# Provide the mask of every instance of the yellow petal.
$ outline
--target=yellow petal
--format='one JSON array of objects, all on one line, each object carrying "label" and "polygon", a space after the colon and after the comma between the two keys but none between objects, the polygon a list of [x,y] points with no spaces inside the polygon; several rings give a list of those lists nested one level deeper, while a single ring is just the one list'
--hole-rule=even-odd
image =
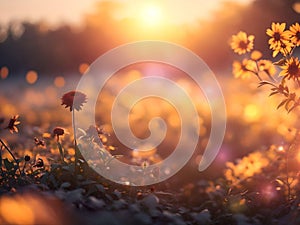
[{"label": "yellow petal", "polygon": [[260,51],[254,50],[251,54],[251,59],[255,60],[259,60],[262,56],[262,53]]}]

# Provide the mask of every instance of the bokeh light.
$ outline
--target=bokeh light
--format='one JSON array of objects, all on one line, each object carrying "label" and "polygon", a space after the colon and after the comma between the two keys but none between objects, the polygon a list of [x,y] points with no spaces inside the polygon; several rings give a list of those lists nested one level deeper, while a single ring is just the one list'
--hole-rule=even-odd
[{"label": "bokeh light", "polygon": [[[246,67],[257,71],[262,80],[279,81],[283,60],[273,63],[281,58],[272,58],[272,50],[268,45],[266,29],[272,27],[271,22],[286,23],[286,31],[292,23],[299,23],[300,1],[277,0],[273,5],[271,0],[196,1],[154,0],[133,2],[90,0],[96,3],[88,9],[86,1],[70,4],[66,1],[56,2],[45,1],[37,4],[29,0],[25,2],[3,1],[0,28],[0,115],[1,139],[17,158],[17,163],[1,142],[0,209],[0,224],[59,224],[74,225],[63,220],[68,217],[69,207],[73,218],[80,218],[79,223],[98,224],[100,218],[117,218],[121,209],[122,224],[125,217],[146,219],[145,224],[167,223],[180,224],[298,224],[299,214],[300,149],[299,108],[288,113],[284,106],[277,109],[284,96],[275,94],[269,97],[271,86],[258,87],[259,81],[255,76],[243,80],[235,79],[232,73],[232,61],[241,61],[246,57],[256,62],[257,68],[250,63]],[[186,74],[168,65],[159,65],[149,62],[120,69],[108,81],[98,97],[91,89],[87,90],[87,102],[94,94],[98,99],[95,110],[95,120],[99,133],[88,139],[96,162],[106,149],[112,157],[106,161],[109,170],[109,160],[117,160],[139,167],[142,173],[150,166],[158,164],[171,155],[180,137],[181,127],[180,117],[172,105],[165,100],[152,97],[141,100],[132,107],[128,118],[131,130],[137,137],[145,138],[150,136],[149,123],[153,117],[162,117],[167,127],[165,139],[156,147],[144,145],[129,149],[118,140],[112,126],[111,109],[117,94],[128,84],[144,77],[159,76],[170,79],[187,92],[195,104],[199,119],[199,141],[195,153],[188,164],[172,178],[152,187],[124,188],[94,175],[81,159],[77,160],[82,169],[75,172],[76,141],[73,134],[72,113],[61,105],[61,98],[66,91],[76,90],[78,80],[88,72],[92,61],[109,50],[126,43],[148,39],[172,42],[191,50],[206,62],[215,73],[222,89],[227,107],[227,128],[224,141],[216,160],[206,171],[199,173],[197,167],[209,142],[211,131],[211,111],[204,94]],[[229,40],[232,35],[240,30],[255,35],[253,51],[242,56],[230,54]],[[11,134],[7,128],[13,115],[20,115],[19,133]],[[285,84],[291,87],[290,92],[300,96],[299,84],[293,85],[297,79],[286,79]],[[66,132],[58,141],[52,134],[55,127],[63,127]],[[65,16],[72,19],[64,21],[55,9],[60,12],[67,8]],[[120,116],[116,121],[121,127],[126,125],[126,118]],[[288,58],[299,57],[299,45]],[[35,167],[39,157],[44,161],[44,168]],[[34,138],[44,141],[45,147],[37,146]],[[9,171],[9,165],[19,166],[20,170]],[[128,95],[121,99],[124,104],[133,96]],[[155,170],[151,176],[158,178],[161,171]],[[77,129],[83,139],[87,130]],[[61,163],[60,146],[63,151],[65,162]],[[294,36],[289,43],[295,42],[297,31],[293,30]],[[125,176],[123,184],[132,185]],[[24,155],[30,156],[30,160],[25,163]],[[10,13],[14,19],[6,23]],[[78,15],[83,6],[87,11]]]},{"label": "bokeh light", "polygon": [[27,72],[26,76],[26,80],[29,84],[33,84],[37,81],[38,77],[38,75],[36,71],[31,70]]},{"label": "bokeh light", "polygon": [[82,74],[82,75],[88,72],[89,70],[89,64],[85,63],[83,63],[79,65],[78,69],[80,74]]},{"label": "bokeh light", "polygon": [[55,77],[54,81],[54,85],[59,88],[61,88],[65,86],[65,81],[64,77],[60,76],[56,76],[58,77]]},{"label": "bokeh light", "polygon": [[298,13],[299,15],[300,13],[300,2],[295,2],[293,5],[293,7],[294,11]]},{"label": "bokeh light", "polygon": [[0,75],[2,79],[6,79],[8,77],[9,73],[9,69],[5,66],[1,68],[0,71]]},{"label": "bokeh light", "polygon": [[244,110],[244,117],[247,122],[252,122],[257,121],[260,117],[260,111],[258,106],[253,104],[250,104],[246,106]]}]

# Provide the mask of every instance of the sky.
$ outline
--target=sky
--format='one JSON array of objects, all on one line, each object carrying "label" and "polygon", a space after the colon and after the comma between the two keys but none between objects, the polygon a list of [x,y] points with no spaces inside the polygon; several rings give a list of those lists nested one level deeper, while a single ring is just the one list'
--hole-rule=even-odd
[{"label": "sky", "polygon": [[[78,24],[81,20],[82,16],[87,13],[92,11],[96,3],[104,0],[0,0],[0,6],[1,10],[0,17],[0,24],[7,24],[11,21],[21,21],[25,20],[31,22],[44,21],[54,25],[62,23],[69,23]],[[124,11],[119,14],[120,18],[131,16],[136,13],[139,8],[142,14],[148,14],[153,17],[157,16],[158,13],[161,20],[163,15],[163,17],[168,18],[171,22],[178,23],[189,23],[197,21],[199,19],[208,18],[212,10],[216,9],[223,0],[159,0],[111,0],[111,1],[124,3],[125,7]],[[159,13],[155,12],[158,10],[146,10],[147,5],[153,5],[157,8],[159,8]],[[236,2],[247,3],[252,0],[232,0]]]}]

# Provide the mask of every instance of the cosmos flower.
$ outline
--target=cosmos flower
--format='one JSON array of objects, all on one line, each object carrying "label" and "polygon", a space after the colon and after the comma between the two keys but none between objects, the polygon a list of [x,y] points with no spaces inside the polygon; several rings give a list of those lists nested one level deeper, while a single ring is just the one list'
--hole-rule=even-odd
[{"label": "cosmos flower", "polygon": [[70,111],[72,111],[74,109],[78,111],[82,109],[80,108],[84,105],[83,104],[87,102],[86,96],[84,93],[77,91],[71,91],[66,93],[61,97],[62,101],[61,105],[65,105],[65,109],[66,108],[70,107]]},{"label": "cosmos flower", "polygon": [[282,67],[281,65],[282,70],[279,75],[284,77],[285,80],[285,78],[290,79],[299,80],[300,76],[300,63],[298,58],[296,57],[291,57],[291,58],[286,60],[285,64]]},{"label": "cosmos flower", "polygon": [[238,55],[245,54],[246,52],[250,52],[253,48],[254,45],[253,40],[254,42],[254,37],[253,35],[249,35],[249,36],[244,32],[240,31],[237,35],[233,35],[232,37],[231,44],[230,42],[231,47],[234,51],[235,53],[240,54]]},{"label": "cosmos flower", "polygon": [[19,123],[20,125],[20,121],[18,121],[19,117],[19,115],[16,115],[12,117],[9,122],[7,127],[5,128],[8,129],[9,129],[11,133],[18,132],[18,128],[16,127]]}]

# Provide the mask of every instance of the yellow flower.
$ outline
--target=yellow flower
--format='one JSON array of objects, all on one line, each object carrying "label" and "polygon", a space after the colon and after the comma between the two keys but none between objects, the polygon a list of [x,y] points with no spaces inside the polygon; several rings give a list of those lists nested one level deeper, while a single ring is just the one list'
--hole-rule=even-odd
[{"label": "yellow flower", "polygon": [[232,182],[234,184],[232,185],[237,185],[241,182],[252,177],[256,174],[260,174],[262,170],[270,164],[270,162],[269,158],[261,153],[256,151],[249,154],[241,159],[237,160],[236,163],[228,162],[226,164],[226,169],[224,173],[225,176],[227,180]]},{"label": "yellow flower", "polygon": [[276,71],[276,69],[272,62],[268,60],[259,60],[257,63],[257,64],[259,71],[263,71],[267,73],[267,74],[271,76],[275,75]]},{"label": "yellow flower", "polygon": [[286,30],[285,32],[286,23],[272,23],[271,28],[272,29],[267,29],[266,34],[271,37],[268,42],[270,46],[270,49],[276,50],[281,47],[281,43],[289,40],[289,35]]},{"label": "yellow flower", "polygon": [[286,32],[290,35],[290,39],[292,43],[296,46],[300,46],[300,27],[299,23],[296,23],[290,26],[288,31]]},{"label": "yellow flower", "polygon": [[254,43],[253,44],[254,38],[253,34],[248,36],[245,32],[240,31],[237,35],[233,35],[232,37],[231,44],[230,42],[231,48],[235,51],[233,52],[240,54],[238,55],[245,54],[246,52],[250,52],[253,49]]},{"label": "yellow flower", "polygon": [[247,78],[253,75],[255,70],[255,62],[251,60],[245,59],[242,62],[236,61],[233,62],[233,74],[235,78],[237,78],[241,77],[242,79]]},{"label": "yellow flower", "polygon": [[291,53],[293,46],[294,45],[290,42],[288,41],[283,41],[279,44],[281,45],[276,46],[278,47],[273,49],[274,50],[272,56],[275,57],[276,57],[279,52],[285,56],[286,56]]},{"label": "yellow flower", "polygon": [[255,61],[259,60],[262,56],[262,53],[260,51],[256,50],[254,50],[251,54],[251,59]]},{"label": "yellow flower", "polygon": [[300,76],[300,63],[298,58],[297,57],[293,57],[291,58],[286,60],[285,64],[282,67],[281,65],[282,70],[279,75],[284,77],[285,80],[285,78],[290,79],[299,80]]}]

